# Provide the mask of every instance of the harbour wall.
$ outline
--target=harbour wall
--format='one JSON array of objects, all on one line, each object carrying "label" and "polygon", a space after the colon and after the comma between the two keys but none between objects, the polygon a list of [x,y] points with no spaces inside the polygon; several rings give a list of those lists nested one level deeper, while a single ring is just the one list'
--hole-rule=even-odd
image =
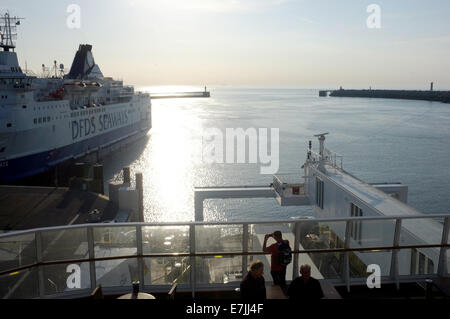
[{"label": "harbour wall", "polygon": [[381,98],[398,99],[419,100],[434,101],[446,103],[450,103],[450,91],[439,91],[403,90],[374,90],[370,89],[356,90],[339,89],[341,90],[327,91],[320,91],[318,96],[327,96],[329,91],[329,96],[334,97],[350,97],[373,98]]}]

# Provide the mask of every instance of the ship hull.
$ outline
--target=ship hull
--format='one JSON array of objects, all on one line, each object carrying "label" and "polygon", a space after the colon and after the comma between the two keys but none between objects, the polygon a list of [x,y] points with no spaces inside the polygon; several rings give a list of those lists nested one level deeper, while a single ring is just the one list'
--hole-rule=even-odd
[{"label": "ship hull", "polygon": [[0,183],[9,183],[44,172],[55,166],[71,160],[77,159],[96,152],[102,157],[108,154],[119,146],[123,146],[145,136],[151,128],[151,123],[146,119],[118,129],[102,134],[62,147],[49,151],[41,152],[5,161],[0,162]]}]

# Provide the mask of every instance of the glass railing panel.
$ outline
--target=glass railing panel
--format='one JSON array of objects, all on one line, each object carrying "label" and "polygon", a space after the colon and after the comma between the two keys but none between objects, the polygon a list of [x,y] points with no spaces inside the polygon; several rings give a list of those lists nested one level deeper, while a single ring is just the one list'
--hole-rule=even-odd
[{"label": "glass railing panel", "polygon": [[72,259],[85,259],[89,258],[88,250],[87,229],[85,228],[74,228],[76,229],[71,229],[48,231],[41,232],[42,244],[42,253],[43,261],[56,261]]},{"label": "glass railing panel", "polygon": [[0,271],[4,271],[29,265],[36,263],[36,249],[35,234],[31,233],[27,234],[15,236],[11,236],[0,238]]},{"label": "glass railing panel", "polygon": [[403,249],[399,250],[398,254],[399,266],[399,275],[405,276],[408,275],[420,275],[437,274],[438,263],[439,259],[439,248],[412,248],[410,249]]},{"label": "glass railing panel", "polygon": [[152,258],[144,258],[144,285],[171,285],[178,282],[179,287],[185,287],[190,285],[190,257],[156,257]]},{"label": "glass railing panel", "polygon": [[367,278],[374,271],[367,272],[369,265],[375,265],[374,267],[379,266],[381,276],[389,276],[390,274],[392,251],[375,251],[370,251],[349,252],[350,278]]},{"label": "glass railing panel", "polygon": [[350,228],[350,248],[377,247],[387,246],[388,247],[393,245],[395,229],[395,220],[352,220]]},{"label": "glass railing panel", "polygon": [[[268,224],[249,224],[249,241],[248,248],[249,252],[262,252],[262,250],[265,234],[273,234],[273,232],[277,230],[281,231],[283,239],[288,240],[292,249],[294,248],[295,235],[294,234],[294,223],[273,223]],[[268,247],[276,242],[271,236],[267,242],[267,247]]]},{"label": "glass railing panel", "polygon": [[197,253],[216,252],[242,252],[243,230],[243,224],[239,225],[207,225],[195,226],[195,249]]},{"label": "glass railing panel", "polygon": [[15,272],[8,274],[0,276],[0,298],[5,299],[27,299],[39,297],[38,274],[37,268],[33,267],[19,272]]},{"label": "glass railing panel", "polygon": [[443,223],[443,219],[430,219],[402,219],[402,227],[400,235],[400,246],[424,245],[441,244],[442,239]]},{"label": "glass railing panel", "polygon": [[142,238],[143,252],[144,254],[157,253],[189,253],[189,226],[146,226],[142,228]]},{"label": "glass railing panel", "polygon": [[298,272],[300,276],[300,268],[303,264],[307,264],[311,266],[311,274],[314,278],[319,279],[344,279],[343,272],[344,274],[344,253],[340,252],[333,252],[329,253],[317,253],[299,254],[299,268]]},{"label": "glass railing panel", "polygon": [[137,258],[130,258],[128,259],[117,259],[113,260],[99,261],[95,262],[96,275],[97,285],[101,285],[103,287],[119,287],[132,286],[133,281],[137,280],[138,276]]},{"label": "glass railing panel", "polygon": [[240,276],[242,273],[242,256],[226,256],[216,255],[218,256],[198,257],[195,258],[196,264],[196,285],[221,284],[226,285],[235,282],[240,282],[241,280]]},{"label": "glass railing panel", "polygon": [[78,290],[91,288],[89,262],[82,262],[84,263],[70,264],[63,264],[43,266],[44,286],[44,294],[47,295],[77,291]]},{"label": "glass railing panel", "polygon": [[[266,282],[266,286],[273,283],[273,278],[271,274],[271,258],[270,254],[264,254],[262,255],[251,255],[247,256],[247,266],[248,264],[247,270],[244,274],[244,276],[250,271],[251,265],[253,262],[260,261],[263,263],[264,267],[264,275],[263,275]],[[286,268],[286,281],[291,281],[293,277],[293,263],[291,262]]]},{"label": "glass railing panel", "polygon": [[137,254],[136,231],[136,227],[96,227],[93,229],[95,258],[99,258],[123,256],[135,255]]},{"label": "glass railing panel", "polygon": [[[340,248],[344,248],[345,232],[346,222],[313,222],[300,222],[299,225],[300,230],[299,235],[299,250],[319,250]],[[292,244],[292,248],[294,248]]]}]

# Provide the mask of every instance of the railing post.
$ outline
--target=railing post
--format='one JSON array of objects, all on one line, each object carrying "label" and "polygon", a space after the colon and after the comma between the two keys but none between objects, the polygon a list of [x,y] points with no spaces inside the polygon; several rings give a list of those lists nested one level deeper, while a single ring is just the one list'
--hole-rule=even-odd
[{"label": "railing post", "polygon": [[[400,289],[399,282],[399,273],[398,256],[399,250],[397,249],[392,250],[391,260],[390,277],[394,280],[396,285],[396,289],[398,290]],[[394,248],[399,246],[400,239],[401,229],[402,220],[400,219],[396,219],[395,230],[394,235],[393,244]]]},{"label": "railing post", "polygon": [[195,217],[195,221],[198,222],[203,222],[204,218],[203,213],[203,205],[204,197],[203,193],[195,191],[194,194],[194,201]]},{"label": "railing post", "polygon": [[243,240],[242,244],[244,256],[243,254],[242,259],[242,276],[244,277],[247,272],[248,264],[248,255],[247,257],[248,249],[248,245],[249,235],[248,230],[249,232],[249,227],[248,223],[244,223],[243,226]]},{"label": "railing post", "polygon": [[[437,270],[438,275],[442,277],[446,277],[448,273],[447,264],[447,247],[441,247],[440,250],[438,266],[438,272]],[[448,243],[449,230],[450,222],[450,217],[445,217],[443,227],[441,245],[447,245]]]},{"label": "railing post", "polygon": [[[43,260],[42,249],[42,240],[41,231],[36,231],[35,234],[36,254],[36,261],[39,265]],[[40,298],[43,298],[45,294],[45,288],[44,284],[45,284],[44,278],[44,274],[42,266],[38,265],[38,280],[39,294]]]},{"label": "railing post", "polygon": [[[196,260],[195,256],[191,256],[190,259],[190,266],[191,264],[190,273],[190,277],[192,292],[192,297],[194,300],[195,296],[196,274],[196,268],[197,270],[196,264]],[[196,250],[195,245],[195,225],[191,223],[190,228],[190,232],[189,236],[190,244],[190,253],[194,255]]]},{"label": "railing post", "polygon": [[[346,284],[347,290],[347,292],[350,292],[350,268],[349,253],[347,250],[344,254],[344,271],[343,269],[344,276],[344,280]],[[344,248],[346,249],[350,248],[350,236],[351,232],[352,222],[351,220],[347,221],[346,220],[345,239],[344,244]]]},{"label": "railing post", "polygon": [[136,229],[136,234],[137,254],[138,256],[137,261],[138,273],[138,277],[140,284],[140,290],[143,290],[144,286],[144,276],[145,278],[144,269],[144,265],[145,261],[142,257],[143,253],[142,238],[142,226],[137,224]]},{"label": "railing post", "polygon": [[[295,221],[294,234],[294,251],[298,251],[299,249],[300,233],[301,223],[297,221],[296,223]],[[299,275],[298,270],[299,272],[299,255],[298,253],[293,255],[293,279],[297,278]]]},{"label": "railing post", "polygon": [[96,274],[95,261],[92,260],[95,258],[94,245],[93,227],[89,226],[88,225],[87,229],[88,249],[90,262],[89,261],[90,273],[91,290],[95,289],[96,285]]}]

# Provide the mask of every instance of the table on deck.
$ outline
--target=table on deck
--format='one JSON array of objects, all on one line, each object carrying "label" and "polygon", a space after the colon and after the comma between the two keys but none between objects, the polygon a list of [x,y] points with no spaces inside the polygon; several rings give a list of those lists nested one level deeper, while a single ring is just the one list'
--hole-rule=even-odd
[{"label": "table on deck", "polygon": [[[156,299],[153,295],[145,293],[138,293],[136,300],[137,299]],[[132,299],[133,293],[130,293],[123,295],[117,298],[118,299]]]}]

